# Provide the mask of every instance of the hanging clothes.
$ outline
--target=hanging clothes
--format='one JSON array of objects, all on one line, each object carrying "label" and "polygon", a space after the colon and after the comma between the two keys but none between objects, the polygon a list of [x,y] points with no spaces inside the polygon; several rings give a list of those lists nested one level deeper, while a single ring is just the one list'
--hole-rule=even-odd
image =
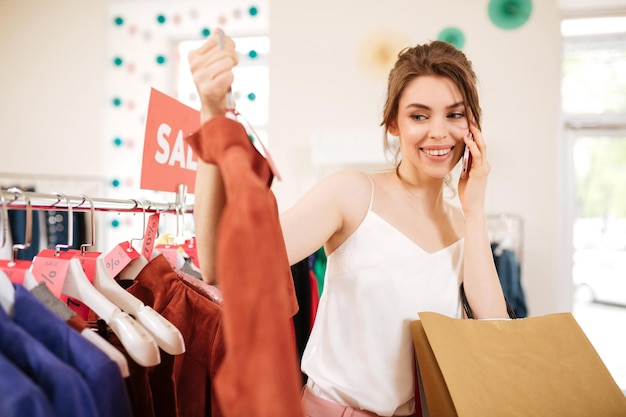
[{"label": "hanging clothes", "polygon": [[106,354],[70,327],[62,320],[56,316],[32,294],[21,285],[16,285],[14,311],[14,322],[42,344],[58,358],[78,371],[86,382],[90,390],[100,417],[132,417],[130,405],[124,382],[117,364],[110,359]]},{"label": "hanging clothes", "polygon": [[[69,213],[65,211],[51,210],[45,211],[47,246],[50,249],[54,249],[56,244],[68,244],[68,234],[70,227],[70,220]],[[87,223],[87,213],[83,212],[74,212],[71,219],[72,225],[72,244],[69,249],[80,249],[81,244],[89,241],[87,234],[87,227],[85,227]]]},{"label": "hanging clothes", "polygon": [[7,314],[4,310],[0,308],[0,352],[38,385],[46,395],[55,414],[59,416],[75,417],[98,417],[96,406],[88,385],[76,370],[59,359],[42,344],[17,325]]},{"label": "hanging clothes", "polygon": [[508,249],[498,248],[498,244],[494,243],[491,246],[496,268],[505,297],[518,318],[524,318],[528,315],[525,296],[521,283],[521,270],[519,262],[514,252]]},{"label": "hanging clothes", "polygon": [[[291,266],[291,271],[293,279],[295,291],[299,306],[299,310],[293,317],[297,353],[298,357],[298,361],[301,361],[303,353],[309,338],[310,332],[310,323],[312,319],[312,292],[308,259],[306,258]],[[301,372],[303,386],[306,382],[306,375]]]},{"label": "hanging clothes", "polygon": [[318,294],[318,298],[321,297],[322,292],[323,292],[325,276],[327,262],[327,258],[325,252],[324,247],[320,247],[316,252],[309,256],[309,260],[310,268],[315,275],[317,282]]},{"label": "hanging clothes", "polygon": [[40,387],[2,354],[0,352],[0,414],[4,417],[21,417],[25,416],[36,417],[56,417],[48,399]]},{"label": "hanging clothes", "polygon": [[297,310],[297,303],[275,198],[269,187],[273,178],[267,162],[255,149],[245,129],[237,122],[226,117],[215,117],[203,125],[199,131],[186,139],[196,154],[204,161],[218,165],[225,186],[226,204],[219,220],[216,250],[216,272],[224,298],[224,317],[223,321],[226,355],[214,383],[224,415],[230,417],[300,417],[304,415],[300,401],[301,379],[293,336],[293,325],[291,319]]},{"label": "hanging clothes", "polygon": [[[126,290],[160,314],[179,330],[185,342],[186,350],[184,354],[174,355],[161,351],[161,363],[148,371],[146,376],[141,369],[135,379],[131,368],[131,376],[138,385],[134,392],[145,399],[134,408],[138,412],[147,409],[152,409],[154,414],[144,412],[139,416],[196,417],[219,417],[223,415],[214,391],[213,381],[224,358],[224,345],[222,335],[222,307],[188,285],[178,275],[163,255],[158,255],[145,266]],[[148,378],[150,386],[145,386],[144,376]]]}]

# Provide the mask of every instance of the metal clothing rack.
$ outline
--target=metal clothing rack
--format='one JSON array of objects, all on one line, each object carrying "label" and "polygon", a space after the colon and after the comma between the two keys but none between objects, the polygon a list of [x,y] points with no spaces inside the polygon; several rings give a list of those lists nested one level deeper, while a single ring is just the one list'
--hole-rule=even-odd
[{"label": "metal clothing rack", "polygon": [[47,193],[24,191],[15,187],[0,191],[2,208],[11,209],[54,210],[67,210],[71,208],[74,211],[102,211],[113,212],[178,213],[193,213],[193,205],[186,205],[186,185],[181,185],[176,195],[176,202],[164,203],[138,199],[119,199],[91,197],[87,195],[67,195],[59,193]]},{"label": "metal clothing rack", "polygon": [[[30,244],[32,229],[32,210],[55,210],[73,212],[90,212],[93,220],[93,212],[139,213],[143,213],[145,222],[145,215],[149,213],[171,213],[176,214],[176,221],[177,233],[185,227],[180,225],[184,222],[183,213],[193,213],[193,205],[186,204],[187,185],[180,184],[174,202],[165,203],[139,199],[119,199],[91,197],[85,194],[75,195],[67,195],[59,193],[45,193],[33,191],[24,191],[16,187],[12,187],[5,190],[0,190],[0,216],[2,220],[1,229],[1,246],[5,244],[8,231],[8,210],[26,210],[27,214],[26,229],[26,243],[14,245],[14,256],[17,249],[26,249]],[[91,220],[92,237],[95,233],[95,221]]]}]

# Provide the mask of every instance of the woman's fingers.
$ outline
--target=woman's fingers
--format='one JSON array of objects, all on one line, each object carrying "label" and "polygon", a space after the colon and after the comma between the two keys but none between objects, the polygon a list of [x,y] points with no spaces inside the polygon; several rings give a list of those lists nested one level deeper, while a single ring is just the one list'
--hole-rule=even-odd
[{"label": "woman's fingers", "polygon": [[490,168],[486,158],[486,144],[482,135],[482,133],[474,123],[470,123],[470,131],[473,137],[473,141],[469,136],[464,137],[465,144],[468,146],[472,155],[472,165],[470,169],[470,176],[473,172],[475,176],[480,173],[487,174],[489,173]]},{"label": "woman's fingers", "polygon": [[218,32],[216,31],[208,37],[206,41],[198,48],[189,53],[188,58],[193,79],[201,101],[204,113],[211,115],[220,115],[225,113],[225,98],[233,82],[234,78],[232,70],[239,63],[234,42],[230,37],[223,35],[223,47],[220,46]]}]

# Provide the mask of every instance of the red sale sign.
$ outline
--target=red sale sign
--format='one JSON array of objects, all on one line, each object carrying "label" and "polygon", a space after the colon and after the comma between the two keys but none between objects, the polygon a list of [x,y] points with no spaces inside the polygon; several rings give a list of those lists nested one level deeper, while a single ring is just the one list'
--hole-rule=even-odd
[{"label": "red sale sign", "polygon": [[183,104],[175,99],[152,88],[151,91],[146,123],[141,174],[141,188],[158,191],[177,192],[179,184],[185,184],[189,193],[194,194],[195,176],[197,168],[197,157],[192,151],[191,147],[185,143],[184,139],[198,130],[200,126],[200,113],[196,110]]}]

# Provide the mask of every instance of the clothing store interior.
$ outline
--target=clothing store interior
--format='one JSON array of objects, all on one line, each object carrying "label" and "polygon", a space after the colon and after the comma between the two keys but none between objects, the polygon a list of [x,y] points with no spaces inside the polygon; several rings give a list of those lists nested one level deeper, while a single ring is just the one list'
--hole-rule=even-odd
[{"label": "clothing store interior", "polygon": [[[377,172],[394,168],[389,154],[383,151],[381,117],[389,71],[402,48],[435,40],[449,42],[468,56],[476,73],[482,109],[482,128],[491,167],[485,200],[486,226],[502,290],[519,319],[571,312],[620,389],[626,394],[626,51],[626,0],[329,1],[251,0],[88,0],[0,0],[0,124],[2,128],[0,160],[1,211],[0,286],[0,408],[10,415],[187,416],[243,415],[258,403],[269,410],[256,415],[284,416],[262,399],[298,396],[306,377],[299,366],[324,290],[327,257],[323,246],[295,265],[286,265],[289,282],[274,281],[272,267],[283,275],[280,241],[260,219],[245,219],[215,256],[233,276],[230,286],[203,282],[195,238],[194,179],[198,157],[185,140],[200,128],[200,103],[187,56],[219,28],[235,41],[239,61],[233,72],[232,98],[253,145],[275,167],[270,186],[278,215],[322,179],[344,169]],[[285,360],[298,374],[273,386],[269,378],[278,376]],[[8,392],[28,392],[28,405],[10,399]],[[285,305],[290,310],[288,326],[275,326],[270,320],[282,321]],[[31,354],[47,365],[27,372]],[[285,283],[298,306],[286,305]],[[164,134],[158,123],[181,124]]]}]

